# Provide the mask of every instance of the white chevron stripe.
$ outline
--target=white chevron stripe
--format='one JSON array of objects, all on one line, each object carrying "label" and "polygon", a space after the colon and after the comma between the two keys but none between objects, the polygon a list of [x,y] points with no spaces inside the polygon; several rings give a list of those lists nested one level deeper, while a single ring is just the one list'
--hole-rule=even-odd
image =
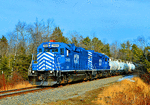
[{"label": "white chevron stripe", "polygon": [[42,57],[44,53],[39,56],[37,56],[37,60],[41,58]]},{"label": "white chevron stripe", "polygon": [[44,59],[43,61],[39,63],[39,66],[46,61]]},{"label": "white chevron stripe", "polygon": [[40,54],[36,57],[38,58],[42,57],[44,53]]},{"label": "white chevron stripe", "polygon": [[42,53],[40,53],[36,56],[38,56]]},{"label": "white chevron stripe", "polygon": [[45,56],[50,58],[54,60],[54,58],[44,53],[39,57],[38,56],[37,60],[41,59],[41,57],[45,55]]},{"label": "white chevron stripe", "polygon": [[42,58],[37,61],[39,62],[44,59],[49,61],[52,62],[54,62],[49,59],[45,57],[42,57]]},{"label": "white chevron stripe", "polygon": [[44,66],[46,65],[44,63],[43,65],[38,68],[40,69]]},{"label": "white chevron stripe", "polygon": [[38,70],[45,70],[45,67],[42,68]]},{"label": "white chevron stripe", "polygon": [[50,64],[52,63],[46,62],[46,64],[48,64],[54,67],[54,65]]},{"label": "white chevron stripe", "polygon": [[88,51],[89,54],[92,54],[92,52]]},{"label": "white chevron stripe", "polygon": [[54,56],[54,54],[49,52],[46,52],[49,54],[53,56]]},{"label": "white chevron stripe", "polygon": [[54,60],[54,57],[52,57],[46,54],[43,54],[46,56]]},{"label": "white chevron stripe", "polygon": [[46,61],[46,65],[51,66],[52,66],[52,64],[47,62]]},{"label": "white chevron stripe", "polygon": [[51,67],[47,65],[46,64],[46,68],[52,69],[52,67]]}]

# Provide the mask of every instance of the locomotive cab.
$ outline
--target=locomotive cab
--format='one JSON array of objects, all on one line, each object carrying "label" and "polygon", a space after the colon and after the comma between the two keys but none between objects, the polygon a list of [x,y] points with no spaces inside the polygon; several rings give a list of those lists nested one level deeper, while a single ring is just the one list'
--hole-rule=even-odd
[{"label": "locomotive cab", "polygon": [[[61,70],[67,70],[71,69],[70,67],[72,66],[70,62],[71,58],[70,57],[71,53],[70,55],[71,50],[67,44],[59,42],[43,42],[39,47],[38,45],[37,52],[37,58],[36,60],[32,60],[32,68],[30,73],[29,74],[29,79],[33,79],[33,78],[37,80],[34,81],[39,81],[38,85],[42,83],[39,82],[47,80],[50,76],[52,78],[57,76],[59,75]],[[56,78],[52,80],[56,80],[55,82],[57,82],[57,78]],[[35,78],[33,77],[34,75],[35,77]],[[29,80],[31,81],[33,80]]]}]

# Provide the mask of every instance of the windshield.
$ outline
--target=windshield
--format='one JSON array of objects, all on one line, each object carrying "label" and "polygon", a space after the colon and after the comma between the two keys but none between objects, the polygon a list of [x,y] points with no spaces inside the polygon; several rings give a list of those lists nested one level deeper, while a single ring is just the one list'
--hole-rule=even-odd
[{"label": "windshield", "polygon": [[57,48],[53,48],[52,51],[53,52],[58,52],[58,49]]},{"label": "windshield", "polygon": [[57,52],[58,52],[58,48],[46,48],[45,47],[44,52],[54,52],[52,53]]}]

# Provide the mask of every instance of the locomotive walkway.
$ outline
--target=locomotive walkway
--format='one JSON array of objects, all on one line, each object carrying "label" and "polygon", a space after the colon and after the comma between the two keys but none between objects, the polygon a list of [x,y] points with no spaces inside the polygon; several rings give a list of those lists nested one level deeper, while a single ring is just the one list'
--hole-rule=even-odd
[{"label": "locomotive walkway", "polygon": [[29,104],[27,105],[36,104],[47,104],[51,102],[56,102],[58,100],[64,100],[69,99],[75,97],[77,97],[83,94],[88,91],[96,89],[109,85],[111,83],[117,82],[119,78],[121,78],[124,76],[116,76],[114,77],[104,78],[92,81],[83,82],[70,85],[63,86],[55,88],[52,88],[47,90],[39,91],[32,93],[22,94],[17,96],[9,97],[2,99],[0,99],[0,104],[3,105],[22,105]]}]

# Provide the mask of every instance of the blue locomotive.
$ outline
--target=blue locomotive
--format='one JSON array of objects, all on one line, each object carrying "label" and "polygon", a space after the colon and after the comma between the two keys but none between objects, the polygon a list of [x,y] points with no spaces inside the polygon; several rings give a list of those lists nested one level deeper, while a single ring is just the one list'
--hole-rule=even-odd
[{"label": "blue locomotive", "polygon": [[[129,67],[126,69],[124,69],[126,63],[119,62],[117,64],[116,61],[111,61],[109,57],[106,55],[101,53],[95,52],[92,50],[85,50],[84,48],[78,47],[77,47],[73,44],[68,44],[60,42],[56,42],[53,40],[49,41],[51,42],[44,42],[40,45],[38,46],[37,51],[36,60],[32,60],[31,64],[31,68],[29,70],[28,75],[30,83],[34,84],[35,85],[51,85],[65,83],[72,82],[70,81],[87,80],[97,78],[105,75],[106,76],[113,74],[117,72],[123,71],[123,72],[127,70],[128,72]],[[130,66],[130,70],[134,70],[135,68],[133,64],[131,68]],[[116,64],[118,68],[114,68],[116,67]],[[121,64],[123,65],[118,65]]]}]

